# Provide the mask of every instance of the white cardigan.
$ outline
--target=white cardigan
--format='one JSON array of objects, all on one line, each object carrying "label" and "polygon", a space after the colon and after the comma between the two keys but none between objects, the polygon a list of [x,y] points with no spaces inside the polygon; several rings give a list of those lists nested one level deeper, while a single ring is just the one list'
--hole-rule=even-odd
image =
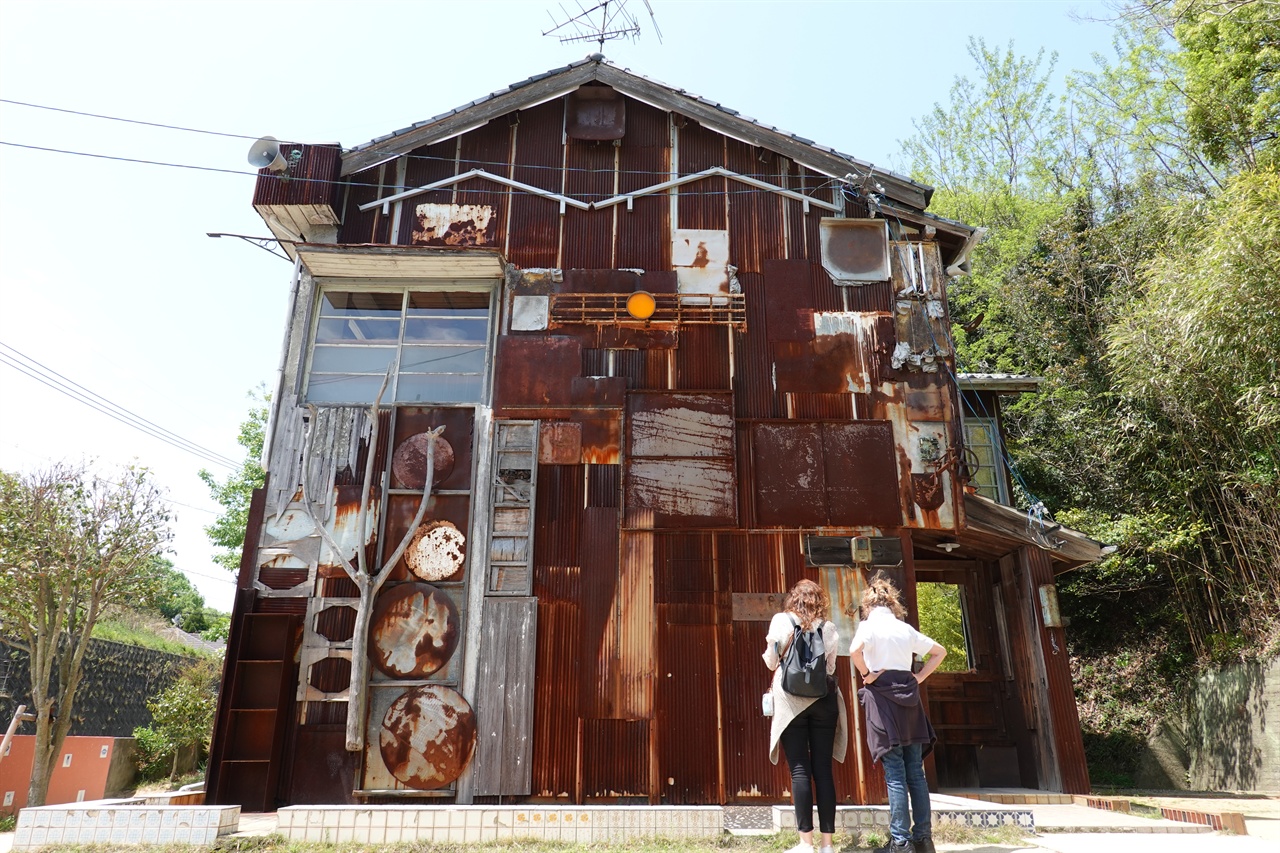
[{"label": "white cardigan", "polygon": [[[811,698],[795,696],[784,691],[781,686],[781,676],[779,647],[788,644],[794,633],[794,626],[789,615],[783,611],[773,616],[766,639],[766,649],[762,656],[769,669],[774,672],[771,688],[775,712],[771,720],[770,743],[770,761],[775,765],[778,761],[780,736],[789,724],[805,709],[818,700]],[[844,699],[837,686],[837,699],[839,706],[839,716],[832,757],[843,764],[847,752],[848,732],[847,712]],[[828,621],[823,624],[823,642],[826,649],[826,667],[828,676],[834,675],[838,661],[838,632],[834,623]]]}]

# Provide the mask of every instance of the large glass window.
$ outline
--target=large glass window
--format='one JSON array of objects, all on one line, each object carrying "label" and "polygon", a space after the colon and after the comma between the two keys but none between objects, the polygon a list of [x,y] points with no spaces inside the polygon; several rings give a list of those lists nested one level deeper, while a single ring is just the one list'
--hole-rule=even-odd
[{"label": "large glass window", "polygon": [[382,399],[388,403],[480,403],[484,388],[489,334],[490,296],[489,291],[400,290],[325,290],[321,293],[305,394],[310,403],[372,403],[390,365],[399,364]]},{"label": "large glass window", "polygon": [[971,470],[970,484],[983,496],[1006,505],[1010,503],[1003,466],[1003,458],[997,424],[994,418],[966,417],[964,421],[965,442],[972,461],[977,463],[975,470]]}]

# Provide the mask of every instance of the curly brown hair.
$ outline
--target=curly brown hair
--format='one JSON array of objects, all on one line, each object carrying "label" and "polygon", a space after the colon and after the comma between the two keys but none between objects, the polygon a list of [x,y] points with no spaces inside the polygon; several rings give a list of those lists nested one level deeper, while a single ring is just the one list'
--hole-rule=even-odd
[{"label": "curly brown hair", "polygon": [[802,579],[788,593],[783,603],[783,610],[799,616],[804,630],[809,630],[828,619],[831,604],[829,595],[820,585],[810,579]]},{"label": "curly brown hair", "polygon": [[899,620],[906,620],[906,611],[900,599],[900,592],[890,579],[882,573],[876,573],[861,596],[860,609],[850,605],[847,612],[851,616],[855,615],[855,610],[859,610],[861,618],[865,618],[874,607],[888,607]]}]

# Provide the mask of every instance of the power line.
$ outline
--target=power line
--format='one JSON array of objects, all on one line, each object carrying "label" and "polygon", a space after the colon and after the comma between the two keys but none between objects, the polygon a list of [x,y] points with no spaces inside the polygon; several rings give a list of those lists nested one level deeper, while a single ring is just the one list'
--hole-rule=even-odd
[{"label": "power line", "polygon": [[8,104],[50,111],[68,114],[172,130],[224,137],[257,140],[260,136],[253,136],[170,125],[162,123],[112,116],[8,99],[0,98],[0,103]]},{"label": "power line", "polygon": [[240,463],[189,440],[144,418],[80,385],[1,341],[0,346],[16,355],[20,361],[0,351],[0,362],[5,364],[59,392],[150,436],[220,466],[235,470],[241,468]]}]

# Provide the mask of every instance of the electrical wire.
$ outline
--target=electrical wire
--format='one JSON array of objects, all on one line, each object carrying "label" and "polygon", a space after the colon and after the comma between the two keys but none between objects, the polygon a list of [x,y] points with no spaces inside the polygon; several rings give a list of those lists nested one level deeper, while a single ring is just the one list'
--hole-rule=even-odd
[{"label": "electrical wire", "polygon": [[49,368],[0,340],[0,347],[16,355],[16,359],[7,353],[0,352],[0,362],[5,364],[59,392],[137,430],[214,464],[234,470],[240,470],[241,464],[228,457],[195,443],[132,412]]},{"label": "electrical wire", "polygon": [[192,128],[161,123],[106,115],[20,101],[10,99],[0,98],[1,103],[81,116],[178,131],[233,138],[257,140],[262,137]]}]

